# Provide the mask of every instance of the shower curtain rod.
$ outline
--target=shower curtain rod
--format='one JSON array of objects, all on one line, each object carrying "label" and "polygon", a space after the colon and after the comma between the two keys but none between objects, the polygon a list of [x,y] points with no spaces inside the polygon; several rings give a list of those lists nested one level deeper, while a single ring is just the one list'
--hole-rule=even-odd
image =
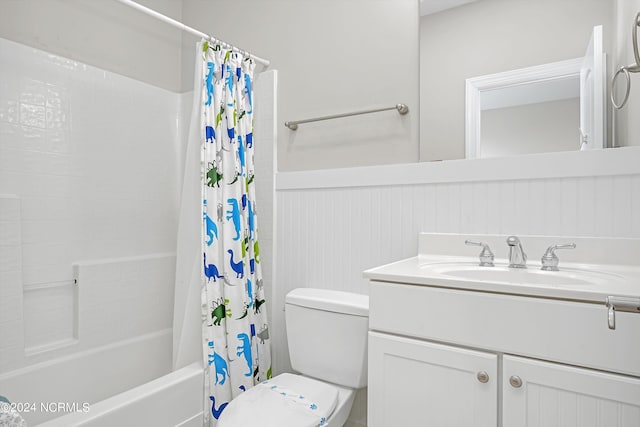
[{"label": "shower curtain rod", "polygon": [[115,0],[122,4],[126,5],[166,23],[187,32],[215,43],[217,43],[226,48],[237,51],[248,56],[266,67],[270,66],[270,61],[252,54],[247,51],[243,50],[200,31],[199,31],[180,22],[164,15],[154,10],[139,4],[131,0]]}]

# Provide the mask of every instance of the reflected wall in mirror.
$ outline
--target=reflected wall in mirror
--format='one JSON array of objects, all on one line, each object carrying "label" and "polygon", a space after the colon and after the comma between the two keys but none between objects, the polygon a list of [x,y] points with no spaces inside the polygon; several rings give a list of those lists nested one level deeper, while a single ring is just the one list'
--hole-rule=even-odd
[{"label": "reflected wall in mirror", "polygon": [[484,158],[574,150],[579,147],[580,137],[580,83],[582,58],[564,61],[467,79],[466,84],[465,158]]},{"label": "reflected wall in mirror", "polygon": [[[566,60],[583,56],[594,26],[603,25],[604,51],[610,51],[614,0],[477,0],[459,6],[422,16],[420,22],[420,161],[448,160],[465,158],[465,81],[469,78]],[[574,149],[580,149],[573,134],[569,136]],[[505,119],[493,117],[499,122]]]},{"label": "reflected wall in mirror", "polygon": [[606,62],[602,45],[602,26],[596,26],[588,43],[584,57],[466,79],[465,158],[482,158],[564,151],[599,149],[605,148]]}]

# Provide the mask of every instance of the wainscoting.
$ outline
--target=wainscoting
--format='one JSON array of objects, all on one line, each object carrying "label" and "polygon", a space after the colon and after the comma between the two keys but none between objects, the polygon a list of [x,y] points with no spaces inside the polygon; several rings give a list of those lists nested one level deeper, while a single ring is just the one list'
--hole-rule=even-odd
[{"label": "wainscoting", "polygon": [[[292,289],[299,287],[314,287],[342,290],[368,294],[368,282],[362,276],[362,271],[371,267],[413,256],[417,253],[418,233],[422,231],[446,233],[624,237],[640,237],[640,164],[636,163],[636,173],[629,173],[634,167],[619,169],[624,175],[617,175],[615,165],[608,166],[613,172],[608,175],[527,179],[494,179],[471,182],[435,182],[415,183],[415,177],[405,177],[409,184],[377,185],[363,186],[363,168],[356,170],[315,171],[295,174],[306,183],[300,188],[293,183],[291,174],[279,174],[276,188],[277,196],[276,273],[273,297],[274,356],[278,372],[289,369],[284,322],[284,296]],[[352,413],[352,422],[366,424],[366,399],[359,399]],[[394,177],[404,174],[405,164],[378,168]],[[497,257],[506,257],[507,247],[493,249]],[[335,183],[336,174],[341,176],[340,187],[327,186],[328,181]],[[366,167],[365,174],[375,174]],[[627,152],[637,157],[636,150]]]}]

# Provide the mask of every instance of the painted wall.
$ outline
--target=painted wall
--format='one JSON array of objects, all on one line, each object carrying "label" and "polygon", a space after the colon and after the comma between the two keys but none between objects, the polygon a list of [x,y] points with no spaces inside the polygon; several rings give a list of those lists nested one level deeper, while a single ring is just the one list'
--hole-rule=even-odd
[{"label": "painted wall", "polygon": [[[14,370],[62,357],[140,335],[169,329],[172,317],[177,213],[177,145],[176,127],[178,95],[161,88],[0,38],[0,190],[2,211],[0,225],[0,249],[4,255],[0,267],[0,322],[7,338],[0,343],[0,376]],[[100,274],[82,274],[83,270],[74,271],[73,263],[98,263]]]},{"label": "painted wall", "polygon": [[563,100],[515,106],[495,109],[483,110],[480,119],[482,124],[480,157],[500,157],[536,153],[576,150],[579,146],[580,98],[572,98]]},{"label": "painted wall", "polygon": [[[465,80],[468,78],[583,56],[594,25],[603,24],[605,33],[605,51],[612,52],[611,31],[614,11],[612,2],[608,0],[569,0],[560,2],[553,0],[534,1],[484,0],[420,18],[420,109],[421,113],[420,136],[420,161],[426,161],[464,158],[465,138]],[[579,10],[579,20],[575,17]]]},{"label": "painted wall", "polygon": [[[182,16],[185,23],[271,60],[271,68],[279,71],[278,113],[278,170],[317,169],[418,161],[418,42],[417,38],[418,2],[413,0],[292,1],[282,0],[263,2],[248,0],[229,2],[211,2],[199,0],[184,0]],[[410,107],[410,113],[404,117],[393,111],[299,126],[295,133],[281,125],[284,121],[308,118],[377,107],[392,106],[403,102]],[[193,58],[185,48],[183,87],[188,87]]]},{"label": "painted wall", "polygon": [[[0,19],[0,37],[11,40],[71,59],[139,80],[172,91],[179,91],[181,84],[181,52],[182,32],[115,1],[93,0],[2,0]],[[175,19],[181,19],[181,1],[169,0],[141,0],[137,2]]]}]

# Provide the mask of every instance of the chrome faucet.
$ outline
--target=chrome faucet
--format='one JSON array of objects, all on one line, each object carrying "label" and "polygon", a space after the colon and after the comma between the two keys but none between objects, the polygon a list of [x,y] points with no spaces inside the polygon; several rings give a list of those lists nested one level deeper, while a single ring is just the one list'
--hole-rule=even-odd
[{"label": "chrome faucet", "polygon": [[481,246],[482,250],[479,255],[479,266],[488,267],[494,267],[494,255],[489,247],[486,243],[482,242],[477,242],[468,240],[464,240],[466,245],[470,245]]},{"label": "chrome faucet", "polygon": [[555,253],[555,250],[560,249],[574,249],[576,246],[575,242],[570,244],[554,245],[549,247],[541,259],[541,263],[542,265],[541,270],[548,271],[559,271],[558,265],[559,259]]},{"label": "chrome faucet", "polygon": [[509,247],[509,268],[526,268],[527,256],[523,250],[522,245],[518,237],[514,236],[509,236],[506,241]]}]

